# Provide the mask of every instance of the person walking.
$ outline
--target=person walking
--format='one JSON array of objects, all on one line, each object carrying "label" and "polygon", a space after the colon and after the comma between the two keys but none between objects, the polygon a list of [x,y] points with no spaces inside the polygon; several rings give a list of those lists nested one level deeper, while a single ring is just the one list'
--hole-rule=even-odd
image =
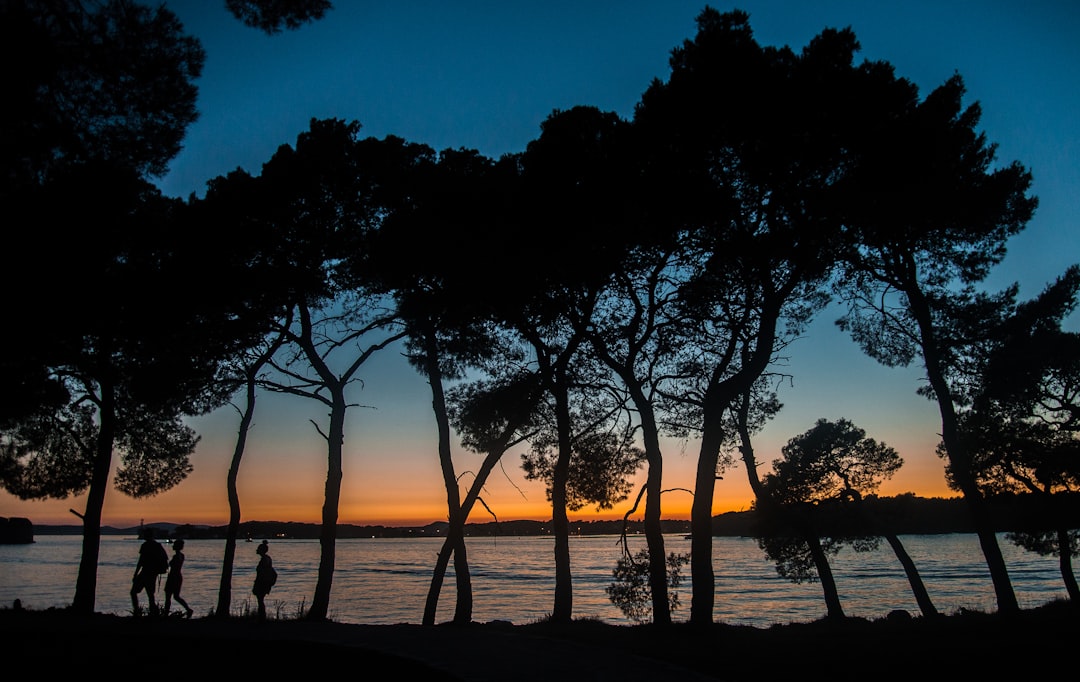
[{"label": "person walking", "polygon": [[133,608],[133,615],[138,616],[142,615],[142,611],[139,601],[139,593],[145,591],[147,596],[149,612],[151,616],[158,616],[158,608],[155,598],[156,583],[159,575],[168,571],[169,560],[164,548],[156,541],[153,527],[144,527],[141,534],[144,539],[139,551],[139,556],[134,572],[130,594]]},{"label": "person walking", "polygon": [[260,622],[266,620],[265,596],[270,592],[277,579],[277,574],[268,551],[268,542],[264,539],[256,550],[260,558],[256,568],[256,574],[252,592],[257,597],[257,617]]},{"label": "person walking", "polygon": [[194,612],[180,594],[183,579],[182,568],[185,558],[183,551],[185,544],[184,539],[177,539],[173,544],[174,554],[169,563],[169,569],[164,588],[164,612],[166,616],[170,615],[171,602],[174,600],[185,609],[185,617],[190,619]]}]

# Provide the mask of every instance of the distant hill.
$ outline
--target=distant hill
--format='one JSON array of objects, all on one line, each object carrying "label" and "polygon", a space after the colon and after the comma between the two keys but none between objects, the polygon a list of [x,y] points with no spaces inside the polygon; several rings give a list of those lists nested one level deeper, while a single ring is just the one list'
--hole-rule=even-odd
[{"label": "distant hill", "polygon": [[[863,503],[874,516],[888,522],[890,530],[898,534],[929,534],[974,532],[966,505],[961,498],[922,498],[909,494],[893,497],[868,497]],[[989,505],[995,529],[1002,532],[1047,525],[1040,521],[1045,509],[1037,496],[1026,495],[997,498]],[[361,538],[444,537],[448,523],[434,522],[425,526],[395,527],[368,525],[339,524],[337,538]],[[319,539],[320,524],[277,521],[252,521],[241,524],[239,538],[270,538]],[[466,535],[476,537],[507,536],[539,536],[552,534],[551,521],[517,520],[466,525]],[[722,513],[713,519],[714,536],[755,536],[758,520],[756,511]],[[152,524],[163,538],[224,539],[228,526],[194,525],[157,522]],[[624,531],[623,521],[572,521],[571,533],[575,535],[617,535]],[[1064,514],[1071,528],[1080,527],[1080,494],[1057,496],[1057,514]],[[35,535],[81,534],[82,526],[59,526],[41,525],[33,528]],[[668,520],[661,523],[663,532],[669,534],[686,534],[690,532],[690,521]],[[139,527],[117,528],[103,526],[101,534],[138,536]],[[640,521],[626,522],[626,533],[643,534],[644,528]],[[846,521],[838,517],[838,524]]]}]

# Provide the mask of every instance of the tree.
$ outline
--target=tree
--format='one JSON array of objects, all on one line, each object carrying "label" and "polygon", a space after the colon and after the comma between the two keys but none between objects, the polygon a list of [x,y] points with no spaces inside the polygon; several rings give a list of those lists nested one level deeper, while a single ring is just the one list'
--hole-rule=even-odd
[{"label": "tree", "polygon": [[942,441],[950,474],[969,505],[994,586],[1000,613],[1011,614],[1018,612],[1016,597],[974,473],[972,455],[961,436],[957,404],[965,350],[972,347],[971,327],[957,325],[956,313],[969,305],[983,306],[973,288],[1005,254],[1006,240],[1024,228],[1037,202],[1027,195],[1031,176],[1020,164],[996,165],[995,148],[976,128],[981,113],[978,104],[963,107],[964,83],[956,75],[920,101],[913,85],[907,84],[908,98],[895,100],[891,114],[873,120],[853,146],[853,165],[843,184],[844,203],[852,248],[844,256],[846,263],[838,288],[849,310],[838,322],[870,356],[889,366],[906,366],[919,357],[926,371],[927,386],[920,392],[937,402],[942,419]]},{"label": "tree", "polygon": [[[129,0],[88,3],[77,0],[29,0],[22,2],[4,2],[0,12],[7,62],[23,65],[4,74],[7,99],[3,121],[4,202],[18,199],[21,193],[47,182],[56,171],[90,162],[120,165],[145,178],[162,175],[179,150],[188,125],[197,118],[195,81],[200,75],[206,56],[196,38],[184,34],[178,18],[165,7],[150,8]],[[10,212],[12,220],[27,214]]]},{"label": "tree", "polygon": [[[132,175],[115,179],[126,184],[134,178],[160,175],[180,148],[187,126],[196,119],[194,80],[200,75],[205,56],[196,39],[183,35],[177,17],[164,8],[154,10],[123,0],[96,4],[91,8],[78,0],[6,2],[0,7],[0,35],[6,61],[23,65],[5,72],[3,86],[7,97],[0,125],[0,200],[11,232],[21,235],[6,248],[1,283],[5,291],[21,293],[9,301],[9,313],[23,321],[27,330],[42,329],[43,334],[6,334],[2,364],[7,378],[0,404],[0,424],[24,409],[31,413],[39,406],[57,407],[67,398],[60,381],[47,370],[48,358],[41,357],[61,341],[61,330],[47,327],[68,319],[50,293],[65,285],[57,276],[70,274],[70,282],[82,282],[102,264],[85,260],[86,253],[103,254],[110,242],[97,236],[94,250],[87,252],[80,239],[87,216],[56,213],[53,202],[73,203],[92,199],[90,192],[64,197],[64,189],[80,189],[78,175],[105,172]],[[54,268],[40,267],[46,253]]]},{"label": "tree", "polygon": [[[670,562],[665,562],[664,538],[661,526],[663,483],[663,455],[660,444],[661,434],[684,437],[690,432],[683,423],[669,415],[670,402],[665,399],[662,388],[667,379],[680,371],[675,362],[678,356],[679,339],[686,338],[691,321],[681,317],[678,302],[679,274],[683,269],[677,244],[665,243],[666,234],[640,234],[623,265],[601,295],[597,307],[602,313],[595,316],[589,331],[589,352],[612,371],[622,386],[635,411],[648,476],[638,499],[644,494],[646,503],[643,523],[647,546],[646,551],[631,562],[647,558],[649,562],[647,596],[652,600],[652,622],[656,625],[670,625],[673,600],[668,596]],[[623,567],[632,572],[627,577],[639,578],[636,564]],[[637,512],[637,503],[631,511]]]},{"label": "tree", "polygon": [[[833,422],[820,418],[813,428],[789,441],[782,449],[784,459],[773,462],[774,472],[766,477],[763,486],[764,496],[758,503],[758,508],[765,513],[780,516],[779,525],[805,532],[798,537],[807,547],[823,586],[830,616],[844,616],[837,591],[827,564],[827,552],[817,546],[818,538],[808,517],[822,514],[817,510],[830,508],[850,518],[846,524],[834,517],[828,524],[832,531],[824,546],[834,551],[844,544],[852,544],[858,551],[873,549],[878,545],[872,537],[879,534],[886,538],[905,570],[917,602],[925,617],[935,617],[937,613],[913,562],[895,533],[870,516],[862,502],[865,496],[874,493],[884,480],[891,477],[902,465],[902,460],[894,449],[865,436],[865,431],[844,418]],[[779,547],[784,541],[765,537],[760,544],[773,556],[786,556]],[[847,503],[837,510],[837,502]]]},{"label": "tree", "polygon": [[389,299],[370,284],[363,255],[369,235],[378,229],[385,211],[379,189],[405,166],[428,153],[428,149],[393,137],[382,140],[358,138],[359,123],[331,120],[312,120],[308,131],[298,136],[295,147],[283,145],[262,168],[263,201],[249,220],[274,233],[270,257],[279,259],[291,311],[273,332],[286,340],[281,353],[269,360],[276,376],[262,383],[269,389],[317,401],[329,409],[327,424],[312,423],[327,445],[327,469],[321,527],[319,576],[307,618],[323,621],[327,616],[334,573],[346,413],[350,406],[349,389],[368,360],[406,335]]},{"label": "tree", "polygon": [[[1038,518],[1023,521],[1022,529],[1008,534],[1008,539],[1031,552],[1058,556],[1062,577],[1071,600],[1080,602],[1080,592],[1072,566],[1072,557],[1080,555],[1080,537],[1058,508],[1061,495],[1080,491],[1080,448],[1077,437],[1080,428],[1080,335],[1062,330],[1063,319],[1075,310],[1080,282],[1080,267],[1074,265],[1033,300],[1008,307],[1008,311],[976,360],[976,378],[971,383],[966,410],[958,414],[960,435],[971,454],[975,479],[984,496],[993,497],[1016,494],[1033,494],[1043,501],[1044,513]],[[955,483],[950,468],[947,473],[951,485]]]},{"label": "tree", "polygon": [[[176,205],[129,175],[87,170],[73,174],[74,187],[52,185],[69,204],[56,202],[48,215],[67,225],[83,219],[108,227],[105,234],[91,231],[85,238],[99,237],[94,245],[73,235],[69,247],[83,246],[82,255],[58,276],[78,278],[62,286],[70,295],[61,309],[53,309],[54,321],[32,331],[49,335],[41,360],[50,377],[66,391],[67,398],[60,406],[42,405],[27,419],[18,420],[6,434],[19,446],[7,452],[18,460],[18,482],[4,481],[12,492],[23,497],[62,497],[87,491],[87,503],[82,515],[85,541],[73,608],[93,612],[102,508],[115,453],[120,456],[115,482],[117,489],[137,497],[152,495],[175,486],[191,471],[188,459],[198,439],[181,417],[202,413],[217,406],[225,397],[213,380],[218,362],[229,354],[235,342],[217,313],[223,312],[187,284],[197,278],[171,228]],[[41,465],[57,458],[74,459],[62,468]],[[80,216],[60,214],[67,211],[79,211]],[[48,422],[50,431],[39,429]],[[77,200],[86,191],[86,201]]]},{"label": "tree", "polygon": [[189,198],[185,231],[195,243],[214,242],[218,247],[202,255],[202,269],[215,273],[216,296],[237,312],[232,321],[239,328],[243,326],[246,343],[238,346],[234,354],[222,362],[216,380],[234,400],[238,392],[243,394],[243,406],[233,404],[239,415],[238,432],[226,480],[226,493],[229,511],[217,605],[214,616],[227,619],[231,615],[233,570],[241,513],[237,482],[256,405],[257,390],[264,371],[285,340],[271,330],[284,325],[281,319],[288,315],[290,273],[282,266],[283,260],[273,254],[273,232],[262,228],[265,223],[252,217],[250,207],[272,205],[260,194],[261,186],[258,179],[239,169],[227,175],[209,180],[205,199]]},{"label": "tree", "polygon": [[[509,276],[497,308],[495,322],[517,335],[528,351],[546,394],[551,416],[549,435],[552,455],[549,492],[552,505],[556,583],[551,621],[569,622],[572,612],[572,589],[569,542],[568,489],[577,439],[607,419],[606,408],[588,404],[612,384],[610,374],[586,353],[590,328],[600,311],[596,304],[613,273],[620,270],[631,241],[624,228],[634,223],[634,203],[628,200],[635,186],[621,182],[632,165],[627,165],[628,146],[623,142],[627,125],[617,115],[590,107],[553,112],[542,124],[540,137],[530,143],[519,158],[520,176],[512,226],[533,236],[523,263],[514,260],[514,267],[527,271],[529,277]],[[584,425],[574,422],[577,415],[586,420]]]},{"label": "tree", "polygon": [[231,14],[247,26],[261,30],[268,34],[278,33],[284,28],[291,30],[298,29],[305,23],[322,19],[327,11],[334,7],[329,0],[225,0],[226,7]]},{"label": "tree", "polygon": [[714,596],[712,533],[712,505],[721,452],[738,441],[725,416],[753,386],[828,299],[826,285],[842,223],[830,198],[844,166],[847,133],[872,101],[875,67],[853,67],[853,56],[858,46],[851,31],[823,31],[798,56],[789,48],[763,48],[754,39],[745,12],[719,13],[708,7],[697,16],[697,36],[672,51],[670,78],[650,84],[635,112],[634,123],[646,145],[650,183],[667,204],[666,229],[680,235],[684,263],[693,268],[679,288],[684,318],[698,321],[693,333],[680,340],[679,372],[664,390],[693,408],[699,416],[700,445],[692,511],[692,623],[711,624]]},{"label": "tree", "polygon": [[[493,514],[480,495],[493,469],[510,448],[526,441],[534,433],[535,404],[540,393],[536,378],[532,373],[510,370],[506,376],[497,376],[493,382],[480,381],[458,386],[450,392],[448,412],[454,429],[461,435],[463,445],[468,449],[485,455],[480,466],[473,474],[473,479],[455,514],[451,513],[447,536],[440,551],[425,606],[423,625],[434,625],[438,597],[451,553],[454,557],[458,594],[453,622],[461,624],[472,622],[472,591],[464,553],[457,550],[464,546],[465,523],[477,501]],[[455,481],[456,485],[467,472],[463,471]],[[466,580],[460,577],[464,569]]]},{"label": "tree", "polygon": [[[501,343],[503,334],[492,322],[493,314],[489,298],[490,282],[485,275],[490,268],[489,236],[497,233],[506,210],[503,190],[516,179],[517,168],[512,164],[494,162],[471,150],[446,150],[437,156],[426,156],[408,168],[407,177],[396,178],[397,197],[365,255],[364,269],[375,288],[393,297],[398,314],[408,332],[404,348],[411,364],[425,376],[432,393],[432,404],[438,436],[437,451],[447,499],[448,532],[434,570],[422,623],[434,624],[439,595],[450,558],[454,560],[457,595],[454,623],[468,624],[472,618],[472,593],[464,531],[466,521],[479,493],[478,487],[463,502],[451,444],[451,411],[447,399],[447,382],[462,380],[475,370],[496,378],[499,394],[520,383],[510,368],[520,364],[519,345]],[[519,412],[516,407],[494,410],[464,409],[469,418],[461,426],[477,434],[491,427],[473,421],[481,414],[496,420],[499,435],[490,434],[473,441],[473,449],[487,454],[473,487],[482,486],[487,474],[509,446],[531,408],[526,406]],[[487,389],[477,388],[466,400],[483,400]],[[536,401],[511,390],[506,397],[521,398],[530,406]]]},{"label": "tree", "polygon": [[[116,485],[127,494],[150,495],[173,486],[191,470],[187,457],[197,439],[180,418],[209,408],[220,396],[206,392],[216,357],[198,320],[207,312],[185,284],[192,274],[175,254],[184,247],[169,227],[177,209],[145,181],[164,171],[196,114],[194,80],[201,72],[204,55],[196,40],[184,34],[173,13],[117,0],[88,8],[81,2],[5,3],[0,10],[6,48],[23,50],[8,57],[30,67],[9,71],[4,86],[10,97],[2,128],[4,182],[0,201],[20,239],[9,244],[1,284],[6,292],[21,292],[8,311],[20,318],[24,333],[4,335],[3,364],[24,363],[4,389],[24,394],[28,402],[1,417],[19,495],[60,497],[86,491],[83,546],[73,608],[86,613],[94,611],[101,514],[115,450],[122,456]],[[59,458],[72,464],[56,468],[39,466]],[[51,424],[48,441],[36,426]],[[0,405],[18,404],[9,392]],[[57,289],[68,293],[60,299],[47,295]],[[48,480],[58,470],[62,479]]]},{"label": "tree", "polygon": [[[627,479],[640,467],[644,456],[642,450],[633,446],[633,433],[629,429],[616,433],[609,430],[597,430],[594,421],[576,413],[574,423],[590,425],[592,430],[573,436],[573,455],[569,467],[566,496],[567,510],[576,511],[595,503],[597,511],[609,509],[629,496],[631,485]],[[551,483],[558,460],[555,439],[542,433],[532,439],[532,451],[522,456],[522,465],[528,480],[543,480],[548,482],[548,499],[552,497]],[[606,415],[596,415],[605,422],[611,418]]]},{"label": "tree", "polygon": [[[631,556],[624,543],[624,555],[618,560],[613,572],[614,581],[605,588],[610,600],[622,611],[625,616],[642,624],[646,622],[649,613],[655,609],[651,583],[652,570],[651,565],[650,551],[647,546]],[[681,583],[681,567],[689,562],[689,555],[670,552],[666,558],[666,588],[664,593],[669,613],[680,608],[677,590]]]}]

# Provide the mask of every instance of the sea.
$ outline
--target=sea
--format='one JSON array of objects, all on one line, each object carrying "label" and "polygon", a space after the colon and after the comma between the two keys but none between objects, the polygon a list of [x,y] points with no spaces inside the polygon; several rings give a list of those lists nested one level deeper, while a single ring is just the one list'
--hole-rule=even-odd
[{"label": "sea", "polygon": [[[338,539],[329,615],[332,621],[360,624],[420,624],[441,538]],[[780,576],[752,537],[715,537],[714,542],[715,600],[713,615],[715,622],[760,627],[818,620],[827,614],[820,582],[795,583]],[[541,621],[551,614],[555,583],[553,540],[546,536],[468,538],[467,547],[474,598],[473,621],[503,621],[524,624]],[[963,609],[989,613],[997,610],[994,590],[976,536],[972,534],[900,535],[938,611],[949,615]],[[10,608],[17,599],[25,609],[65,608],[73,602],[82,538],[74,535],[38,536],[33,543],[0,545],[0,608]],[[844,614],[876,620],[897,609],[920,615],[902,566],[884,540],[877,550],[859,553],[845,548],[831,560]],[[619,536],[574,536],[570,542],[574,617],[596,619],[613,624],[635,624],[607,597],[616,564],[625,551]],[[268,538],[278,581],[266,601],[270,618],[297,618],[309,606],[316,585],[320,551],[319,540]],[[1056,557],[1037,555],[1011,544],[1002,533],[999,539],[1020,608],[1034,608],[1067,596]],[[133,536],[103,536],[98,566],[95,612],[131,615],[130,585],[141,541]],[[182,595],[198,617],[210,615],[216,607],[225,540],[186,540]],[[231,612],[235,615],[253,614],[256,601],[251,593],[259,539],[238,542],[233,576]],[[436,622],[452,620],[455,600],[454,566],[449,566],[440,597]],[[690,564],[683,566],[673,621],[687,621],[690,614]],[[667,535],[665,550],[688,555],[691,542],[682,535]],[[627,547],[632,553],[645,546],[644,536],[630,536]],[[159,604],[163,598],[163,576],[156,591]]]}]

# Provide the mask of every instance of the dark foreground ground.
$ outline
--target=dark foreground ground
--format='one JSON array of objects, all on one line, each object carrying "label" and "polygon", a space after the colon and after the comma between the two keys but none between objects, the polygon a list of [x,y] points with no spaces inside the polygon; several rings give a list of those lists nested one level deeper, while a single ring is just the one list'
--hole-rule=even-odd
[{"label": "dark foreground ground", "polygon": [[572,680],[596,682],[743,680],[989,679],[1042,677],[1071,660],[1080,637],[1080,609],[1063,602],[1026,611],[1010,619],[995,614],[961,613],[929,621],[923,619],[823,621],[765,628],[718,625],[698,629],[682,623],[669,628],[617,626],[582,620],[568,625],[491,623],[465,626],[359,625],[328,622],[192,619],[153,619],[99,614],[80,618],[63,610],[29,611],[0,608],[0,652],[7,670],[39,675],[98,674],[147,675],[157,681],[219,679],[226,674],[257,679],[371,677],[438,682]]}]

